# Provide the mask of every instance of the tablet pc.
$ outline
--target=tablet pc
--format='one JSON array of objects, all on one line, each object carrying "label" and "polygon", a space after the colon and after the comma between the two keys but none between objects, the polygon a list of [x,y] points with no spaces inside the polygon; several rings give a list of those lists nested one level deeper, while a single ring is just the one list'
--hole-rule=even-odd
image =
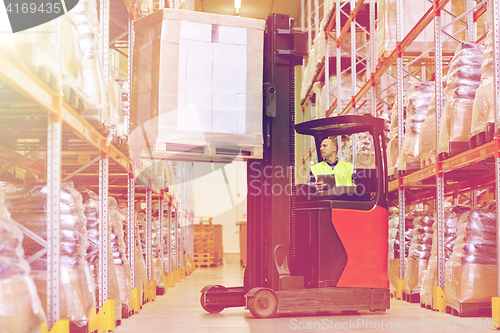
[{"label": "tablet pc", "polygon": [[328,190],[334,188],[336,185],[335,178],[335,174],[331,173],[333,174],[318,174],[317,176],[317,180],[318,182],[321,181],[326,184],[326,187],[322,190]]}]

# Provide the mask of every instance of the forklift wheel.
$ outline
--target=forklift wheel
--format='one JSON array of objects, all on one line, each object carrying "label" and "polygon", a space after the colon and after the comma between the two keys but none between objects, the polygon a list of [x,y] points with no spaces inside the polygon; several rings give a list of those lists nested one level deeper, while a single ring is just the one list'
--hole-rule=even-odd
[{"label": "forklift wheel", "polygon": [[205,301],[205,295],[203,294],[201,294],[200,301],[202,308],[206,311],[210,313],[220,313],[225,308],[222,306],[220,306],[208,304]]},{"label": "forklift wheel", "polygon": [[271,290],[265,289],[261,289],[256,292],[253,297],[248,297],[247,304],[248,308],[252,314],[254,316],[258,318],[268,318],[272,316],[276,313],[278,306],[278,301],[276,296]]}]

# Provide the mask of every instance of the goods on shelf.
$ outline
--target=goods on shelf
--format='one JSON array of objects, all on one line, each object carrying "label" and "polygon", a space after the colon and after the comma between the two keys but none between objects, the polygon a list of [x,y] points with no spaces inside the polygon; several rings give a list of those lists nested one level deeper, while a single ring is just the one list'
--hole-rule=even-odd
[{"label": "goods on shelf", "polygon": [[95,0],[80,0],[76,6],[70,11],[73,13],[77,27],[78,27],[80,46],[82,54],[82,65],[83,83],[85,102],[85,109],[81,115],[97,128],[101,128],[101,124],[109,124],[110,111],[109,110],[109,93],[107,83],[104,78],[102,67],[99,54],[99,38],[100,32]]},{"label": "goods on shelf", "polygon": [[408,294],[419,294],[421,286],[424,272],[427,267],[427,264],[430,257],[432,244],[432,236],[433,232],[432,225],[434,221],[433,214],[425,212],[413,219],[413,233],[409,250],[405,276],[405,282],[404,292]]},{"label": "goods on shelf", "polygon": [[19,33],[11,34],[7,34],[3,33],[0,40],[7,42],[5,46],[10,46],[15,53],[17,58],[27,65],[34,72],[46,83],[53,89],[61,88],[62,82],[61,49],[59,46],[59,29],[60,19],[55,19],[48,22]]},{"label": "goods on shelf", "polygon": [[[99,300],[99,257],[100,241],[99,225],[101,222],[99,216],[99,196],[91,190],[85,189],[82,193],[85,210],[85,215],[87,218],[87,237],[89,241],[89,246],[87,250],[87,259],[91,266],[93,278],[96,288],[95,292],[96,296],[96,304]],[[119,252],[119,247],[117,243],[118,236],[113,232],[108,213],[108,249],[107,258],[108,264],[107,289],[108,299],[115,299],[115,321],[121,320],[122,313],[122,309],[119,286],[115,266],[114,254],[113,247]]]},{"label": "goods on shelf", "polygon": [[[86,325],[94,305],[94,287],[89,265],[85,258],[87,248],[86,235],[87,221],[85,217],[82,196],[73,187],[73,183],[66,182],[61,184],[60,201],[60,224],[61,234],[60,247],[61,251],[60,258],[60,271],[61,287],[60,292],[61,318],[68,319],[78,326]],[[43,239],[47,240],[47,199],[48,187],[43,184],[35,184],[9,191],[6,198],[6,202],[13,219]],[[44,308],[46,310],[47,292],[47,258],[44,256],[31,262],[31,273]],[[23,243],[24,251],[28,257],[34,255],[43,248],[39,243],[25,236]]]},{"label": "goods on shelf", "polygon": [[153,278],[156,282],[156,286],[163,287],[163,278],[164,272],[163,267],[163,263],[161,259],[161,250],[160,225],[158,217],[159,211],[159,205],[154,203],[152,210],[153,210],[152,223],[152,256],[153,264],[152,262],[153,272]]},{"label": "goods on shelf", "polygon": [[[383,0],[377,2],[377,28],[376,32],[377,48],[377,58],[383,56],[386,51],[392,52],[396,48],[397,40],[397,0]],[[411,1],[402,1],[402,37],[406,36],[410,31],[424,15],[427,10],[432,7],[432,3],[426,0],[415,0]],[[420,54],[434,47],[434,29],[432,24],[429,24],[409,46],[405,51],[407,53],[411,52]],[[456,44],[453,42],[449,41],[443,43],[442,48],[444,53],[453,52]],[[443,25],[451,22],[454,17],[447,15],[443,10]],[[444,8],[451,12],[452,6],[449,2]]]},{"label": "goods on shelf", "polygon": [[109,222],[111,227],[110,240],[118,283],[122,308],[126,306],[127,310],[131,308],[130,302],[131,276],[129,262],[126,256],[125,242],[123,230],[123,222],[127,218],[120,213],[116,199],[112,197],[108,197],[108,204],[109,208],[108,213]]},{"label": "goods on shelf", "polygon": [[0,189],[0,244],[2,244],[0,252],[0,323],[1,331],[7,333],[17,333],[21,332],[32,333],[39,332],[41,323],[46,322],[45,315],[33,280],[30,276],[30,267],[24,256],[24,252],[22,246],[23,238],[23,234],[21,230],[11,218],[5,203],[5,193]]},{"label": "goods on shelf", "polygon": [[107,126],[111,128],[109,130],[111,135],[108,137],[108,141],[115,143],[120,139],[126,139],[127,133],[123,131],[123,127],[124,119],[123,114],[122,95],[122,91],[121,87],[119,83],[113,79],[108,80],[109,94],[109,102],[110,106],[109,113],[109,121]]},{"label": "goods on shelf", "polygon": [[390,284],[390,292],[394,295],[396,291],[396,282],[400,277],[399,271],[400,261],[399,254],[397,259],[395,253],[395,244],[397,240],[396,237],[398,233],[399,217],[399,213],[393,213],[389,219],[389,237],[388,266],[388,276]]},{"label": "goods on shelf", "polygon": [[438,154],[447,154],[447,156],[452,156],[465,150],[468,149],[469,135],[471,126],[472,110],[477,88],[479,87],[481,78],[481,66],[484,60],[483,56],[484,50],[480,44],[462,42],[458,47],[449,67],[447,84],[444,90],[445,102],[441,118],[439,138]]},{"label": "goods on shelf", "polygon": [[398,170],[420,169],[419,142],[420,133],[423,122],[426,120],[430,101],[433,94],[435,84],[431,81],[429,82],[416,83],[410,86],[407,92],[407,105],[406,128],[405,135],[401,151],[398,158],[397,165]]},{"label": "goods on shelf", "polygon": [[473,106],[471,128],[469,135],[469,140],[481,133],[487,133],[489,125],[493,125],[494,121],[494,59],[494,54],[493,35],[492,31],[489,31],[485,43],[484,62],[481,67],[481,83],[477,90]]},{"label": "goods on shelf", "polygon": [[478,304],[484,303],[486,307],[491,306],[491,297],[497,296],[497,276],[498,268],[497,263],[496,232],[496,218],[495,203],[479,208],[475,208],[461,215],[457,228],[457,238],[451,255],[446,267],[446,276],[445,287],[448,306],[461,312],[463,304],[473,303]]},{"label": "goods on shelf", "polygon": [[221,265],[223,256],[222,237],[222,225],[218,225],[212,224],[212,218],[207,219],[201,219],[199,224],[194,224],[194,260],[197,267],[203,266],[206,267]]},{"label": "goods on shelf", "polygon": [[82,59],[78,29],[72,12],[69,12],[61,17],[61,34],[62,38],[61,42],[62,46],[63,68],[63,74],[62,79],[63,87],[63,97],[75,110],[82,111],[84,106],[82,67]]},{"label": "goods on shelf", "polygon": [[[261,20],[183,10],[163,9],[135,22],[135,49],[131,109],[132,130],[129,143],[132,150],[152,146],[154,155],[169,156],[169,151],[176,154],[197,154],[197,158],[211,159],[226,155],[229,149],[233,159],[240,149],[252,156],[260,157],[262,153],[262,133],[263,35],[265,22]],[[203,148],[210,142],[226,142],[231,144],[209,155]],[[149,143],[145,143],[144,132]]]},{"label": "goods on shelf", "polygon": [[387,146],[387,157],[388,175],[390,176],[394,174],[396,165],[397,165],[397,161],[399,154],[399,141],[398,122],[399,124],[398,115],[398,105],[397,98],[393,105],[392,109],[393,111],[391,117],[391,129],[389,133],[389,142]]},{"label": "goods on shelf", "polygon": [[[424,273],[420,294],[420,302],[427,305],[432,305],[432,296],[433,286],[438,286],[437,265],[437,235],[438,237],[437,223],[435,220],[432,226],[433,230],[431,254],[428,263],[427,268]],[[458,205],[445,208],[444,215],[444,237],[445,259],[446,263],[449,259],[456,241],[458,222],[462,214],[470,210],[471,208],[465,206]]]}]

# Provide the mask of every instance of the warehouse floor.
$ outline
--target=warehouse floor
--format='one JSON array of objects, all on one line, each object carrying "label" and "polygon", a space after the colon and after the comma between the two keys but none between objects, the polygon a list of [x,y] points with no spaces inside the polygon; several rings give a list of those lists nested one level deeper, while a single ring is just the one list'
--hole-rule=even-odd
[{"label": "warehouse floor", "polygon": [[237,263],[211,268],[199,268],[173,287],[169,288],[165,295],[157,297],[156,301],[145,304],[140,312],[127,319],[123,320],[122,325],[115,330],[116,333],[139,333],[143,332],[154,333],[177,332],[187,333],[196,332],[232,332],[295,332],[299,331],[318,332],[332,331],[343,332],[353,331],[370,332],[384,332],[392,330],[407,332],[419,331],[424,332],[486,332],[491,323],[491,318],[461,318],[421,308],[418,304],[412,304],[399,300],[391,300],[391,309],[384,313],[361,312],[355,315],[336,314],[311,316],[302,316],[298,315],[266,319],[256,319],[244,307],[226,309],[218,314],[209,314],[200,307],[200,291],[206,284],[220,284],[226,286],[242,286],[244,269]]}]

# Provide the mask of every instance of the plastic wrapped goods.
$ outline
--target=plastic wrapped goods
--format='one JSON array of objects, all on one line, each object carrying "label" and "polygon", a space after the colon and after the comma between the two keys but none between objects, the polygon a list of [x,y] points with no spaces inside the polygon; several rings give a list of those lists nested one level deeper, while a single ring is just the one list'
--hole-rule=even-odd
[{"label": "plastic wrapped goods", "polygon": [[[173,154],[177,156],[188,151],[191,155],[193,147],[204,147],[209,142],[229,142],[256,158],[261,157],[263,140],[262,129],[263,42],[265,21],[254,19],[184,10],[163,9],[137,21],[135,25],[134,68],[132,81],[131,112],[132,125],[129,143],[132,152],[147,148],[150,144],[155,147],[153,155],[165,158]],[[209,154],[200,154],[199,158],[213,159]],[[147,143],[143,134],[147,134]]]},{"label": "plastic wrapped goods", "polygon": [[423,123],[426,119],[430,101],[433,94],[435,84],[432,82],[424,82],[411,85],[407,92],[407,97],[408,101],[407,108],[407,116],[405,136],[403,143],[402,150],[399,155],[397,164],[398,170],[407,170],[407,163],[417,162],[418,167],[420,166],[419,145],[420,132]]},{"label": "plastic wrapped goods", "polygon": [[416,293],[420,293],[421,286],[424,272],[427,267],[428,259],[430,258],[432,243],[432,236],[433,232],[432,225],[434,221],[433,215],[424,213],[424,215],[418,216],[413,220],[413,234],[410,246],[406,269],[406,281],[404,291],[409,294]]},{"label": "plastic wrapped goods", "polygon": [[62,46],[63,66],[63,89],[64,99],[68,101],[72,107],[77,109],[85,107],[79,103],[83,101],[83,89],[82,62],[82,54],[79,41],[79,32],[72,12],[69,12],[61,17],[62,30],[62,38],[61,42]]},{"label": "plastic wrapped goods", "polygon": [[389,142],[387,146],[387,156],[388,174],[391,175],[394,173],[394,169],[396,166],[399,153],[399,137],[398,126],[399,122],[398,115],[398,105],[397,100],[393,105],[392,109],[391,122],[391,128],[389,134]]},{"label": "plastic wrapped goods", "polygon": [[[86,237],[86,220],[81,196],[73,187],[71,182],[61,183],[60,202],[60,222],[61,236],[60,247],[61,251],[60,260],[61,286],[61,318],[67,318],[79,326],[85,325],[90,316],[94,303],[94,297],[93,282],[90,276],[89,266],[85,258],[87,248]],[[48,188],[43,184],[36,184],[10,191],[6,199],[6,203],[13,218],[21,224],[42,238],[47,240],[47,214],[46,207]],[[31,263],[31,273],[44,308],[46,307],[47,258],[44,256]],[[25,236],[23,243],[25,254],[30,257],[41,250],[42,246]]]},{"label": "plastic wrapped goods", "polygon": [[496,237],[496,211],[486,208],[477,208],[464,213],[460,218],[457,228],[457,238],[451,255],[446,267],[446,277],[445,286],[448,305],[458,310],[461,303],[486,303],[491,304],[491,297],[497,296],[497,260]]},{"label": "plastic wrapped goods", "polygon": [[22,247],[23,233],[11,218],[8,210],[5,204],[5,193],[0,189],[0,331],[7,333],[38,333],[40,329],[40,325],[46,321],[44,312],[33,279],[29,276],[30,272],[30,267],[24,256],[24,252]]},{"label": "plastic wrapped goods", "polygon": [[438,154],[445,153],[450,153],[450,142],[467,142],[466,147],[468,147],[469,135],[471,126],[472,110],[477,88],[479,87],[481,78],[481,66],[484,60],[483,56],[484,52],[482,45],[471,43],[461,43],[458,47],[452,60],[449,68],[447,85],[444,91],[445,97],[445,103],[440,124],[440,134],[439,139]]},{"label": "plastic wrapped goods", "polygon": [[473,106],[471,129],[469,136],[470,139],[480,133],[487,131],[487,126],[494,123],[494,55],[493,34],[491,30],[487,36],[485,43],[484,63],[481,68],[481,82],[479,87],[476,92],[476,95]]},{"label": "plastic wrapped goods", "polygon": [[85,107],[84,117],[93,122],[109,124],[109,93],[107,83],[104,79],[104,77],[99,55],[99,25],[95,0],[80,0],[76,6],[70,12],[73,13],[77,27],[78,27],[80,46],[82,54],[82,71],[84,87]]},{"label": "plastic wrapped goods", "polygon": [[121,303],[129,308],[131,281],[130,283],[131,276],[129,262],[126,256],[126,252],[123,228],[123,222],[125,218],[119,211],[116,199],[109,197],[108,200],[109,205],[108,216],[111,227],[110,241],[113,254],[113,258],[120,292]]},{"label": "plastic wrapped goods", "polygon": [[[87,235],[90,244],[88,248],[88,260],[91,266],[93,276],[96,288],[95,290],[96,300],[97,304],[99,301],[99,254],[100,245],[99,228],[100,221],[99,216],[99,198],[97,194],[90,190],[86,189],[82,193],[85,210],[85,216],[87,217],[88,225],[88,230]],[[120,292],[114,261],[113,245],[115,245],[115,249],[119,252],[119,247],[117,243],[117,235],[111,231],[113,231],[111,225],[110,216],[108,213],[108,252],[107,256],[108,266],[108,279],[107,283],[108,293],[108,299],[115,299],[115,320],[121,320],[122,310]]]},{"label": "plastic wrapped goods", "polygon": [[[428,262],[427,268],[424,273],[420,295],[420,302],[432,306],[432,292],[433,286],[438,286],[437,275],[437,224],[436,220],[433,224],[433,237],[431,255]],[[447,262],[452,253],[453,247],[456,241],[457,227],[461,215],[469,211],[471,208],[464,206],[459,205],[445,208],[444,215],[444,222],[445,226],[444,231],[445,262]]]}]

